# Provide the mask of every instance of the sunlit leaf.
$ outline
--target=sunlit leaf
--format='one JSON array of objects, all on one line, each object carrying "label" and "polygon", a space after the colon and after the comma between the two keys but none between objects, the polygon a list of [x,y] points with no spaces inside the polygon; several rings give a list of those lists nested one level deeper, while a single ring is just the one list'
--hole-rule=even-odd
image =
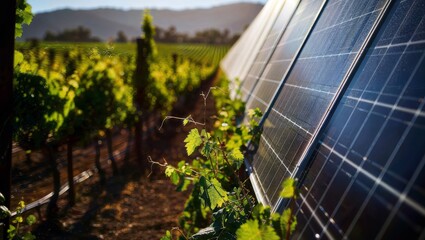
[{"label": "sunlit leaf", "polygon": [[237,160],[242,160],[244,159],[244,155],[242,153],[238,148],[237,148],[233,149],[233,150],[231,154],[232,158],[236,159]]},{"label": "sunlit leaf", "polygon": [[190,155],[195,151],[197,147],[198,147],[202,144],[202,140],[200,135],[198,129],[195,128],[190,131],[188,135],[184,141],[187,144],[185,145],[187,152],[187,154]]},{"label": "sunlit leaf", "polygon": [[173,172],[174,174],[175,168],[171,166],[167,166],[165,170],[165,175],[168,177],[170,177]]},{"label": "sunlit leaf", "polygon": [[292,198],[294,196],[295,190],[295,180],[292,178],[286,178],[282,184],[282,191],[280,192],[280,196],[283,198]]},{"label": "sunlit leaf", "polygon": [[26,223],[31,226],[32,225],[36,222],[36,217],[33,215],[29,215],[26,219]]},{"label": "sunlit leaf", "polygon": [[264,225],[260,227],[258,221],[254,220],[249,220],[239,228],[236,233],[237,237],[238,240],[279,240],[279,238],[274,230],[271,226],[265,225]]},{"label": "sunlit leaf", "polygon": [[211,180],[207,180],[204,176],[200,178],[200,183],[201,187],[203,190],[202,195],[207,204],[211,209],[215,209],[216,207],[220,207],[228,200],[228,196],[227,192],[223,189],[220,183],[217,179],[213,178]]}]

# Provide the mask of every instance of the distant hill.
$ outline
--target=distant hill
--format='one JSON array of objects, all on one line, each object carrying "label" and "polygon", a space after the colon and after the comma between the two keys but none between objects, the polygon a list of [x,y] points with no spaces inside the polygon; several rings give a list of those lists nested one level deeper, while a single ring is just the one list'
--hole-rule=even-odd
[{"label": "distant hill", "polygon": [[[79,10],[63,9],[44,13],[36,14],[30,26],[25,26],[22,39],[33,38],[43,38],[46,31],[57,32],[78,27],[80,25],[91,29],[93,36],[101,37],[104,41],[109,38],[115,38],[118,31],[123,31],[130,38],[139,36],[141,32],[140,27],[142,10],[95,9],[91,10]],[[154,20],[154,24],[162,28],[167,28],[172,25],[176,27],[177,31],[192,34],[198,31],[210,28],[214,28],[222,30],[228,28],[231,34],[242,32],[244,28],[254,19],[263,6],[262,4],[250,3],[235,3],[226,5],[203,9],[176,10],[158,9],[151,10]]]}]

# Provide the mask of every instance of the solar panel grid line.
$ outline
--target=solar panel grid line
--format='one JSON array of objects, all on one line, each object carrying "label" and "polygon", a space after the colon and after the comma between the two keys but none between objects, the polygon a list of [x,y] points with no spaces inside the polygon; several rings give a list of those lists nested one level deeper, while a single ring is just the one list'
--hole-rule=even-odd
[{"label": "solar panel grid line", "polygon": [[319,10],[315,17],[313,22],[309,29],[300,46],[296,52],[294,56],[282,78],[278,87],[273,95],[271,99],[271,101],[267,107],[260,121],[259,120],[259,125],[260,127],[264,125],[265,120],[270,112],[272,107],[275,103],[280,92],[293,67],[296,60],[299,56],[305,44],[311,35],[311,33],[317,23],[318,20],[323,11],[323,10],[328,2],[328,0],[324,0],[321,5]]},{"label": "solar panel grid line", "polygon": [[[343,94],[347,88],[349,82],[358,68],[362,61],[365,55],[366,51],[365,51],[371,44],[373,39],[376,35],[379,28],[382,24],[384,19],[388,12],[388,10],[393,3],[393,0],[388,0],[384,6],[381,10],[376,20],[359,50],[351,65],[345,74],[334,96],[325,113],[322,117],[311,139],[310,139],[304,152],[301,156],[299,161],[296,167],[294,172],[291,177],[301,179],[303,171],[308,163],[307,162],[310,158],[319,139],[320,134],[324,131],[324,127],[329,120],[335,110],[336,106],[340,101],[343,96]],[[276,205],[282,204],[287,205],[282,200]]]},{"label": "solar panel grid line", "polygon": [[376,239],[383,239],[385,232],[384,230],[386,230],[397,213],[403,202],[405,202],[408,192],[410,191],[414,184],[416,180],[419,176],[422,169],[424,168],[425,164],[425,156],[421,161],[419,165],[417,167],[412,177],[406,186],[405,190],[401,193],[397,202],[390,214],[387,218]]},{"label": "solar panel grid line", "polygon": [[[364,202],[364,203],[353,220],[351,225],[347,231],[347,235],[351,232],[354,227],[355,223],[360,216],[369,200],[372,196],[378,186],[382,181],[383,176],[387,171],[389,166],[392,162],[400,147],[403,142],[402,139],[406,138],[406,137],[413,125],[414,124],[409,124],[407,128],[398,142],[389,159],[375,182],[375,185],[373,186],[373,190],[370,191],[368,196]],[[404,202],[414,208],[423,215],[425,216],[425,208],[418,203],[404,196]],[[419,116],[420,110],[425,104],[425,102],[423,101],[417,111],[412,122],[415,122],[415,119]],[[413,73],[402,91],[402,93],[405,92],[409,84],[413,77]],[[397,197],[403,196],[403,194],[397,191],[396,194]],[[397,100],[397,104],[401,100],[402,94],[400,94]],[[425,53],[421,56],[421,60],[419,62],[423,61],[425,57]],[[413,72],[416,72],[420,65],[418,64]],[[384,126],[385,126],[389,119],[390,118],[386,118]],[[391,108],[391,113],[394,112],[395,108]],[[378,137],[376,137],[377,142]]]},{"label": "solar panel grid line", "polygon": [[[264,62],[263,66],[260,70],[258,74],[258,76],[251,76],[254,78],[254,82],[253,86],[249,89],[246,89],[248,93],[251,93],[255,86],[258,81],[258,79],[264,72],[267,66],[267,62],[269,62],[273,54],[276,49],[277,45],[285,32],[295,13],[301,1],[302,0],[298,0],[294,1],[289,1],[289,3],[285,2],[282,9],[281,10],[281,14],[285,14],[282,12],[288,9],[290,16],[286,24],[284,24],[282,29],[278,32],[278,36],[277,37],[271,45],[270,50],[267,55]],[[247,102],[252,94],[248,94],[246,100],[245,98],[245,102]],[[244,85],[246,84],[242,83],[240,88],[245,88]],[[291,6],[286,5],[291,3]],[[278,19],[277,17],[275,21],[279,20]],[[263,47],[266,46],[265,44]]]},{"label": "solar panel grid line", "polygon": [[403,112],[411,114],[417,114],[420,116],[425,117],[425,112],[421,112],[417,113],[418,110],[413,110],[410,108],[392,105],[390,104],[375,101],[349,96],[347,98],[361,102],[368,103],[379,106],[391,109],[393,108],[401,112]]},{"label": "solar panel grid line", "polygon": [[421,44],[425,43],[425,40],[420,40],[416,41],[410,41],[403,43],[389,44],[376,47],[376,49],[385,48],[396,47],[403,46],[407,46],[412,45]]},{"label": "solar panel grid line", "polygon": [[[326,229],[324,224],[317,216],[316,214],[315,216],[313,209],[307,202],[308,201],[304,201],[307,203],[305,204],[312,214],[312,218],[313,216],[317,222],[323,229]],[[327,231],[325,231],[326,236],[330,239],[336,239]],[[305,199],[303,195],[301,194],[300,193],[300,198],[304,200]],[[320,238],[318,237],[317,236],[316,234],[316,237],[317,238]],[[310,225],[305,225],[308,226]]]}]

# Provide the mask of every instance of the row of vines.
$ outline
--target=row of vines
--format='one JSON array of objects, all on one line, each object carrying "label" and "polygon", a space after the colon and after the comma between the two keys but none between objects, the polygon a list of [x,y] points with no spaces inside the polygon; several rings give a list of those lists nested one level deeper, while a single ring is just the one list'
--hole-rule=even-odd
[{"label": "row of vines", "polygon": [[[153,40],[154,28],[149,13],[145,12],[142,24],[142,40],[144,44],[140,51],[135,44],[102,44],[26,43],[17,43],[15,54],[13,142],[15,147],[14,152],[21,151],[25,152],[28,164],[33,153],[41,153],[47,164],[49,173],[53,178],[52,194],[45,214],[49,218],[55,218],[58,212],[58,200],[61,189],[61,167],[67,166],[68,193],[70,206],[75,203],[73,160],[73,147],[94,145],[95,159],[86,161],[94,161],[101,183],[105,182],[105,172],[100,162],[100,144],[106,142],[110,164],[114,175],[119,174],[119,168],[113,153],[113,134],[121,129],[127,129],[130,135],[138,127],[143,131],[148,128],[146,120],[154,116],[165,116],[170,112],[174,105],[182,101],[200,86],[202,80],[208,79],[216,72],[220,60],[227,50],[228,46],[184,45],[179,46],[163,44],[156,46]],[[68,152],[66,163],[58,162],[58,152],[64,145]],[[24,211],[23,203],[19,203],[19,208]],[[141,148],[136,141],[135,149]],[[137,159],[139,163],[147,160]],[[139,92],[142,87],[143,92]]]}]

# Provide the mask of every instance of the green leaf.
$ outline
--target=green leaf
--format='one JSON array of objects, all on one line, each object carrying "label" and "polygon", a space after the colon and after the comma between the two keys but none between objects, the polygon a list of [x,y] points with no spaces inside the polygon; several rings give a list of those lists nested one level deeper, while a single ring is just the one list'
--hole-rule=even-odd
[{"label": "green leaf", "polygon": [[15,67],[24,61],[24,57],[22,53],[16,50],[14,52],[14,67]]},{"label": "green leaf", "polygon": [[8,239],[12,239],[14,238],[16,234],[16,230],[15,225],[14,227],[11,223],[9,226],[9,227],[8,231],[7,229]]},{"label": "green leaf", "polygon": [[210,226],[205,228],[204,228],[200,230],[190,238],[194,239],[199,240],[204,240],[213,239],[218,235],[219,235],[221,229],[214,226]]},{"label": "green leaf", "polygon": [[172,236],[170,231],[168,230],[167,229],[165,236],[161,237],[161,239],[159,240],[172,240]]},{"label": "green leaf", "polygon": [[190,115],[184,119],[183,122],[183,126],[186,126],[188,124],[189,120],[190,117],[191,119],[191,115]]},{"label": "green leaf", "polygon": [[285,198],[290,198],[294,197],[295,191],[295,180],[292,178],[286,178],[282,184],[282,190],[280,193],[280,197]]},{"label": "green leaf", "polygon": [[187,144],[185,145],[187,152],[187,154],[190,156],[196,149],[198,147],[202,144],[202,140],[200,135],[198,129],[195,128],[190,131],[188,135],[184,141]]},{"label": "green leaf", "polygon": [[213,144],[209,142],[206,142],[203,147],[201,152],[202,152],[203,155],[208,158],[210,155],[213,149]]},{"label": "green leaf", "polygon": [[228,196],[227,192],[223,189],[220,183],[217,179],[213,178],[211,180],[207,180],[203,175],[200,179],[200,185],[203,191],[201,195],[204,199],[206,203],[210,208],[211,209],[215,209],[216,207],[220,207],[228,200]]},{"label": "green leaf", "polygon": [[34,235],[29,232],[27,232],[23,237],[22,239],[25,240],[35,240],[36,238]]},{"label": "green leaf", "polygon": [[175,172],[175,168],[171,166],[167,166],[165,170],[165,175],[168,177],[170,177],[172,174],[173,173]]},{"label": "green leaf", "polygon": [[179,183],[180,178],[178,173],[177,172],[173,172],[171,175],[170,179],[173,184],[176,185]]},{"label": "green leaf", "polygon": [[241,151],[237,148],[233,149],[233,150],[231,154],[231,157],[237,160],[243,160],[244,158],[244,156]]},{"label": "green leaf", "polygon": [[29,215],[26,219],[26,223],[30,226],[34,224],[36,221],[36,217],[33,215]]},{"label": "green leaf", "polygon": [[241,227],[236,231],[237,239],[240,240],[279,240],[279,238],[274,230],[271,226],[267,225],[259,226],[258,221],[254,220],[248,220],[245,224],[241,225]]},{"label": "green leaf", "polygon": [[3,194],[1,192],[0,194],[0,204],[5,202],[5,198]]}]

